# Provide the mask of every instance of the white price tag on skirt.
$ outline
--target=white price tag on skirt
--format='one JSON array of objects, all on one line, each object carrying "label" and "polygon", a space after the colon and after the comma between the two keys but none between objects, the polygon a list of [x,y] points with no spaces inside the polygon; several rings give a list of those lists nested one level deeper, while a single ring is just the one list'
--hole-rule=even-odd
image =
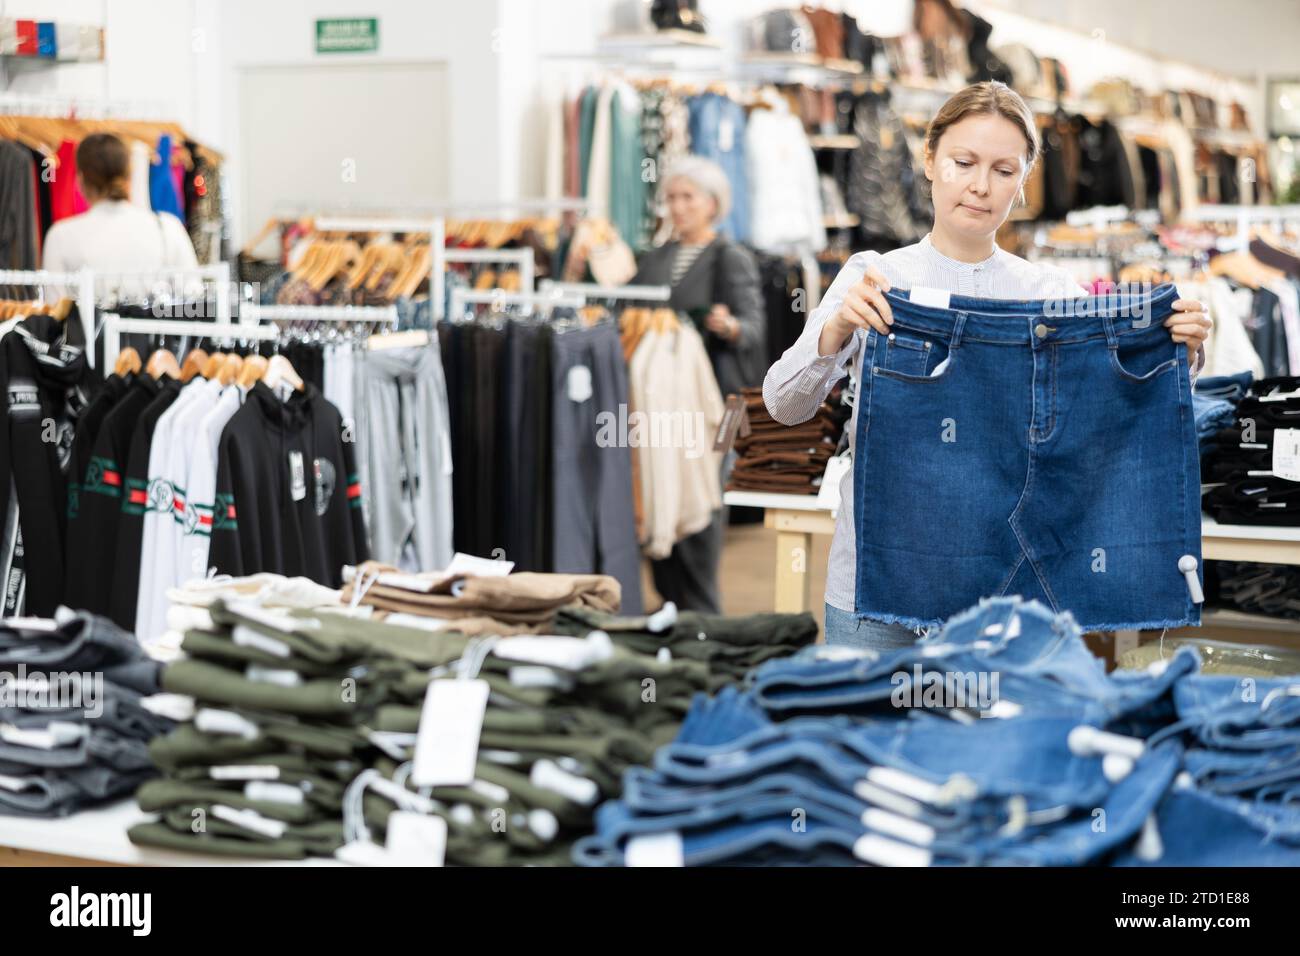
[{"label": "white price tag on skirt", "polygon": [[1300,429],[1275,429],[1273,439],[1273,447],[1272,470],[1275,476],[1300,483]]},{"label": "white price tag on skirt", "polygon": [[466,786],[474,781],[480,736],[489,694],[489,684],[483,680],[438,679],[430,682],[422,710],[415,747],[412,781],[416,787],[435,786]]},{"label": "white price tag on skirt", "polygon": [[818,506],[837,512],[840,503],[841,495],[841,483],[844,476],[852,469],[852,458],[847,456],[836,456],[829,460],[822,478],[818,494]]}]

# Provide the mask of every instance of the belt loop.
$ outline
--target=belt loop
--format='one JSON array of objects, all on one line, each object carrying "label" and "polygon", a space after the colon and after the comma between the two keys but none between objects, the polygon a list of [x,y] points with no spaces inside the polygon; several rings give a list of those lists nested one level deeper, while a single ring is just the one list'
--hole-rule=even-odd
[{"label": "belt loop", "polygon": [[953,326],[952,338],[949,347],[951,350],[960,347],[965,322],[967,318],[967,313],[958,310]]},{"label": "belt loop", "polygon": [[1118,348],[1118,343],[1117,334],[1114,323],[1114,310],[1110,308],[1104,308],[1100,310],[1103,327],[1106,336],[1108,347],[1113,350]]}]

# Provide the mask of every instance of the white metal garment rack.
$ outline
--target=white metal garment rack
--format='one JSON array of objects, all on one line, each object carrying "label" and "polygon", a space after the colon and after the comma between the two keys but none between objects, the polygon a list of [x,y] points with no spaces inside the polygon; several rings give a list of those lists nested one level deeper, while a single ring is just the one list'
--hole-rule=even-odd
[{"label": "white metal garment rack", "polygon": [[271,340],[280,337],[280,329],[272,324],[261,325],[250,323],[213,322],[204,320],[123,318],[115,313],[106,313],[101,324],[101,330],[104,337],[104,360],[106,369],[113,369],[120,350],[120,335],[126,333],[183,336],[191,336],[196,339]]},{"label": "white metal garment rack", "polygon": [[1184,217],[1195,222],[1237,222],[1237,233],[1229,243],[1220,243],[1220,248],[1244,250],[1249,246],[1251,225],[1255,223],[1271,223],[1280,231],[1283,223],[1300,221],[1300,205],[1259,206],[1241,205],[1207,205],[1198,206]]},{"label": "white metal garment rack", "polygon": [[240,320],[252,323],[287,321],[314,321],[330,323],[383,323],[393,329],[397,326],[399,317],[396,306],[312,305],[273,305],[267,306],[252,303],[242,306]]},{"label": "white metal garment rack", "polygon": [[[127,281],[143,283],[166,281],[170,283],[172,288],[180,292],[174,298],[179,302],[184,302],[184,284],[192,280],[209,281],[215,283],[216,299],[216,323],[229,323],[232,319],[232,288],[230,262],[221,262],[214,265],[193,267],[195,268],[113,272],[93,271],[96,296],[105,291],[101,283]],[[94,338],[100,334],[102,326],[96,329]]]},{"label": "white metal garment rack", "polygon": [[603,285],[592,283],[577,283],[555,282],[548,280],[542,283],[541,291],[578,295],[594,300],[626,300],[667,302],[671,297],[671,287],[666,285]]},{"label": "white metal garment rack", "polygon": [[77,291],[76,300],[87,346],[87,356],[92,365],[94,360],[93,335],[95,308],[95,294],[94,275],[88,268],[75,272],[52,272],[41,270],[0,270],[0,285],[34,286],[40,289],[43,296],[46,286],[63,287],[75,287]]},{"label": "white metal garment rack", "polygon": [[453,319],[463,315],[467,304],[523,305],[530,308],[534,305],[577,308],[587,304],[584,296],[571,294],[567,295],[555,292],[513,293],[498,289],[488,290],[471,290],[457,288],[452,290],[451,315]]}]

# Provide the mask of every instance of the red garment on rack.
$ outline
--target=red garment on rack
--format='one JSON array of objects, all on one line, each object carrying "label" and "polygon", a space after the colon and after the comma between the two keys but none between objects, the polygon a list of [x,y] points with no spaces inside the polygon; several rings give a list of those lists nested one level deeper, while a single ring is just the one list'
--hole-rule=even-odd
[{"label": "red garment on rack", "polygon": [[51,181],[51,216],[54,222],[86,211],[89,206],[77,183],[77,170],[75,157],[76,145],[72,140],[63,140],[57,152],[58,164]]}]

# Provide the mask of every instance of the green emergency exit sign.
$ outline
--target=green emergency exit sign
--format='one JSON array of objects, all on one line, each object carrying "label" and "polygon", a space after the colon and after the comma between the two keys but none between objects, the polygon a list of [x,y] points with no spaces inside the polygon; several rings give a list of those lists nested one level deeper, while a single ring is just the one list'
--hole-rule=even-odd
[{"label": "green emergency exit sign", "polygon": [[361,52],[375,52],[378,47],[378,18],[350,18],[346,19],[316,19],[316,53]]}]

